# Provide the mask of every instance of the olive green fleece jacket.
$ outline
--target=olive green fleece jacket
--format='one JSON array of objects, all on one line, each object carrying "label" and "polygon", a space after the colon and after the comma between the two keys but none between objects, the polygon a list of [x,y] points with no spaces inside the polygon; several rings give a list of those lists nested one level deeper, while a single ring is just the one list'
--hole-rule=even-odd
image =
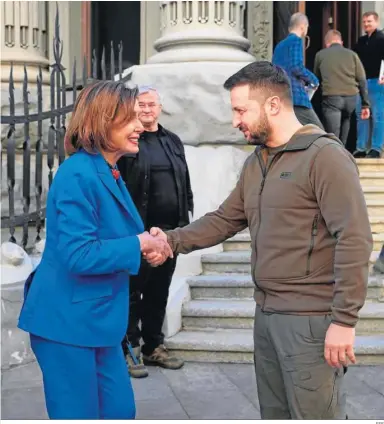
[{"label": "olive green fleece jacket", "polygon": [[362,101],[362,106],[369,107],[369,101],[366,77],[364,68],[357,54],[353,51],[342,46],[336,43],[329,47],[321,50],[315,55],[314,72],[321,82],[322,96],[352,96],[360,93]]},{"label": "olive green fleece jacket", "polygon": [[252,244],[251,266],[257,304],[265,311],[285,314],[308,315],[332,314],[332,322],[351,327],[355,326],[358,319],[358,312],[364,303],[367,289],[369,258],[372,250],[372,238],[368,214],[355,160],[333,135],[328,135],[315,126],[307,125],[297,132],[282,150],[277,153],[271,161],[265,161],[265,149],[258,147],[246,160],[235,188],[216,211],[209,213],[185,227],[166,232],[170,246],[177,253],[185,253],[219,244],[249,226]]}]

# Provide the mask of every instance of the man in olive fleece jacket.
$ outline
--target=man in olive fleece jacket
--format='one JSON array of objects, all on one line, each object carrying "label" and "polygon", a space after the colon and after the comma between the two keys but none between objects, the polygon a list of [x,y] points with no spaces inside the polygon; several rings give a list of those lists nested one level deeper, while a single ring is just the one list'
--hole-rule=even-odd
[{"label": "man in olive fleece jacket", "polygon": [[[344,419],[346,402],[342,381],[349,361],[355,362],[353,347],[358,313],[366,298],[369,259],[372,247],[372,239],[367,210],[355,161],[339,140],[312,125],[302,126],[296,118],[293,108],[289,81],[284,71],[268,62],[256,62],[246,66],[226,81],[224,87],[230,91],[233,114],[233,126],[241,130],[249,143],[257,146],[255,152],[246,160],[236,187],[216,211],[209,213],[187,226],[163,233],[159,228],[152,228],[150,233],[167,239],[173,251],[181,254],[219,244],[249,226],[252,242],[252,275],[255,286],[256,311],[254,331],[255,364],[261,415],[262,419]],[[165,259],[155,254],[149,254],[147,259],[155,266]]]},{"label": "man in olive fleece jacket", "polygon": [[326,48],[320,51],[316,54],[314,66],[314,72],[321,82],[322,94],[322,101],[323,123],[326,131],[335,134],[346,145],[349,133],[351,116],[355,111],[359,94],[361,98],[362,110],[361,115],[361,119],[369,119],[370,114],[367,84],[365,70],[357,54],[351,50],[343,47],[343,43],[341,33],[335,30],[329,30],[325,37],[325,42]]}]

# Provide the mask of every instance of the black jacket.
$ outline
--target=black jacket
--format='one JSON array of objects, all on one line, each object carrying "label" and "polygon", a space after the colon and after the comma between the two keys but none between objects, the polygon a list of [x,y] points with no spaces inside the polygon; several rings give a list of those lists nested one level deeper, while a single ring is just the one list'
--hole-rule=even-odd
[{"label": "black jacket", "polygon": [[[127,155],[122,157],[118,162],[118,167],[122,177],[126,184],[132,198],[143,220],[145,228],[147,228],[148,197],[150,190],[150,159],[148,155],[145,142],[142,142],[145,136],[143,132],[140,138],[139,147],[139,152],[135,155]],[[189,224],[189,212],[193,213],[193,198],[188,167],[185,156],[185,152],[183,144],[178,136],[170,131],[159,125],[159,140],[171,162],[174,170],[176,183],[179,207],[179,227]]]},{"label": "black jacket", "polygon": [[375,79],[379,77],[381,62],[384,58],[384,32],[378,29],[372,33],[370,37],[367,35],[361,36],[358,40],[355,50],[359,57],[365,69],[367,79]]}]

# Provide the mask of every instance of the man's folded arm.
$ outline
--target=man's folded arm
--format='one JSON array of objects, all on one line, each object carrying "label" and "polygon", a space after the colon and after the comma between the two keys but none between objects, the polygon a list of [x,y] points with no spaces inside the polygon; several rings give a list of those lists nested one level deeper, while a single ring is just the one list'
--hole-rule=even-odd
[{"label": "man's folded arm", "polygon": [[166,232],[168,242],[174,252],[186,254],[192,251],[210,247],[216,245],[233,236],[247,227],[247,221],[244,210],[243,185],[244,166],[242,173],[234,189],[223,203],[219,207],[216,211],[208,213],[199,219],[184,227]]}]

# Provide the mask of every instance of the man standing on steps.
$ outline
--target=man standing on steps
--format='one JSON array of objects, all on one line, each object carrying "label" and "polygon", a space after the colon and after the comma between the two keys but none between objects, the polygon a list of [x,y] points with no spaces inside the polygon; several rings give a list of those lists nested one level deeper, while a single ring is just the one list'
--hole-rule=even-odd
[{"label": "man standing on steps", "polygon": [[361,119],[369,119],[370,113],[367,87],[367,83],[363,66],[357,54],[351,50],[344,47],[342,37],[340,32],[335,30],[329,30],[325,36],[325,44],[326,48],[318,52],[315,57],[314,70],[315,75],[321,80],[322,92],[322,103],[323,121],[326,131],[334,134],[346,145],[349,133],[351,116],[355,112],[358,92],[360,96]]},{"label": "man standing on steps", "polygon": [[[346,419],[346,400],[342,381],[349,362],[355,363],[354,349],[355,329],[359,312],[366,298],[369,259],[372,248],[372,238],[366,205],[355,161],[339,140],[312,125],[302,126],[296,117],[293,107],[289,79],[282,69],[264,61],[249,64],[228,79],[223,86],[230,91],[233,114],[233,126],[242,130],[249,144],[257,146],[254,153],[246,160],[235,188],[217,210],[209,213],[185,227],[163,233],[159,228],[152,228],[151,233],[167,240],[174,252],[185,253],[219,244],[249,226],[252,242],[252,277],[255,284],[256,310],[254,332],[255,363],[261,415],[261,419]],[[155,254],[146,257],[155,266],[165,259]]]},{"label": "man standing on steps", "polygon": [[303,38],[307,36],[309,24],[307,16],[301,13],[296,13],[291,16],[289,28],[289,35],[275,46],[272,62],[286,71],[290,79],[292,91],[294,111],[300,123],[304,125],[309,124],[313,124],[323,129],[321,122],[313,109],[308,93],[309,90],[315,90],[319,85],[319,81],[317,77],[304,66],[303,43]]},{"label": "man standing on steps", "polygon": [[[379,17],[377,13],[373,11],[364,13],[362,21],[364,30],[366,34],[359,39],[355,49],[365,69],[368,87],[368,93],[371,109],[371,122],[361,119],[362,102],[359,102],[356,110],[357,116],[357,148],[353,155],[357,158],[380,158],[382,150],[384,146],[384,77],[380,78],[380,73],[381,65],[384,60],[384,32],[379,29]],[[368,145],[371,129],[372,135],[371,149],[368,149]],[[372,128],[370,129],[370,123],[372,124]]]},{"label": "man standing on steps", "polygon": [[[159,118],[162,108],[159,94],[155,88],[149,86],[139,87],[138,99],[140,111],[139,118],[145,130],[140,137],[140,151],[133,157],[122,157],[118,163],[119,169],[147,230],[154,226],[159,226],[170,229],[187,225],[193,212],[193,200],[188,167],[185,156],[183,144],[178,136],[160,125]],[[149,375],[145,365],[155,365],[170,369],[180,369],[183,365],[183,361],[170,355],[164,344],[164,335],[161,330],[163,325],[170,286],[176,265],[177,255],[172,258],[168,258],[163,265],[156,268],[151,267],[143,259],[138,276],[130,278],[130,302],[127,338],[133,349],[128,349],[127,341],[123,340],[123,348],[127,360],[129,372],[132,377],[142,378]],[[145,344],[140,348],[141,337]]]}]

